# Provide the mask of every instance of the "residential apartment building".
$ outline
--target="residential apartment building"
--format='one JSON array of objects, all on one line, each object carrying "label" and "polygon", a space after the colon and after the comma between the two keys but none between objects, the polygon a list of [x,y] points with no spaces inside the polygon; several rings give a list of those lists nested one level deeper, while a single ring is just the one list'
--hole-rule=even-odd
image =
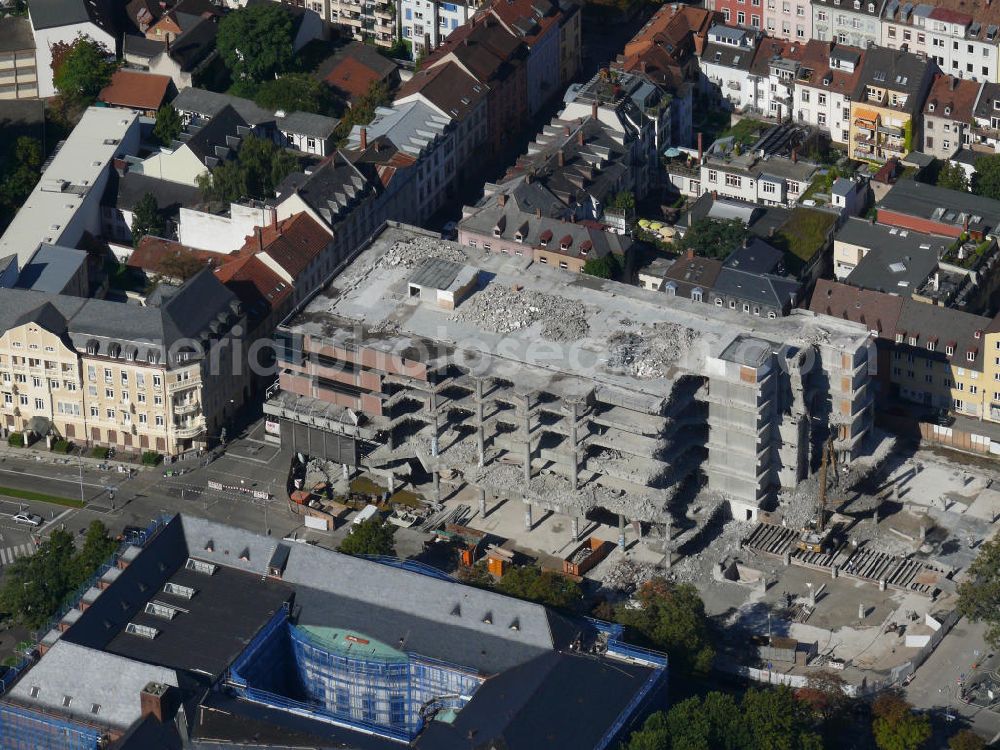
[{"label": "residential apartment building", "polygon": [[983,84],[977,101],[974,108],[973,120],[971,124],[971,148],[975,151],[990,153],[996,153],[1000,148],[1000,83],[987,82]]},{"label": "residential apartment building", "polygon": [[0,290],[0,389],[3,400],[3,421],[6,432],[31,431],[42,437],[53,434],[83,445],[105,445],[130,450],[147,450],[175,454],[206,445],[215,439],[243,401],[246,372],[239,343],[245,331],[243,311],[237,299],[206,269],[178,289],[166,287],[144,306],[13,289]]},{"label": "residential apartment building", "polygon": [[894,157],[901,157],[913,150],[915,144],[923,143],[919,116],[931,84],[935,66],[932,62],[912,53],[871,46],[866,52],[852,101],[849,152],[851,158],[880,163]]},{"label": "residential apartment building", "polygon": [[905,229],[956,239],[964,234],[972,241],[981,242],[987,238],[1000,236],[1000,201],[966,192],[951,190],[911,180],[898,180],[877,204],[877,222]]},{"label": "residential apartment building", "polygon": [[456,62],[449,62],[429,68],[423,67],[399,90],[393,106],[419,101],[434,109],[439,115],[453,120],[452,143],[457,184],[464,186],[479,182],[483,149],[489,149],[491,130],[488,125],[489,97],[488,87],[478,81]]},{"label": "residential apartment building", "polygon": [[398,4],[400,34],[403,39],[411,42],[415,60],[433,50],[455,29],[469,22],[480,6],[481,2],[445,2],[438,0],[401,0]]},{"label": "residential apartment building", "polygon": [[757,86],[750,73],[761,35],[758,31],[715,25],[709,30],[707,43],[700,61],[702,74],[701,83],[703,93],[709,98],[738,112],[746,111],[755,108],[757,100]]},{"label": "residential apartment building", "polygon": [[397,37],[397,24],[396,20],[397,4],[389,0],[378,0],[374,2],[352,2],[352,0],[305,0],[304,7],[318,14],[324,22],[328,22],[339,28],[356,41],[372,40],[378,47],[392,47]]},{"label": "residential apartment building", "polygon": [[351,158],[351,152],[366,151],[371,143],[384,141],[405,158],[409,156],[409,163],[396,162],[397,168],[403,167],[415,173],[414,200],[400,217],[422,225],[443,205],[448,196],[453,193],[456,170],[452,120],[420,100],[376,108],[373,120],[366,126],[355,125],[350,134],[345,149],[346,155]]},{"label": "residential apartment building", "polygon": [[865,49],[872,45],[882,45],[881,15],[886,0],[811,0],[813,20],[812,27],[812,36],[816,39]]},{"label": "residential apartment building", "polygon": [[808,0],[748,0],[707,0],[706,9],[722,13],[726,23],[757,30],[764,30],[768,35],[787,40],[807,41],[812,35],[813,14]]},{"label": "residential apartment building", "polygon": [[0,19],[0,100],[34,98],[39,96],[35,41],[30,21],[24,17],[8,16]]},{"label": "residential apartment building", "polygon": [[579,5],[568,0],[563,0],[559,3],[560,11],[560,85],[564,86],[570,83],[581,69],[583,48],[582,37],[582,13]]},{"label": "residential apartment building", "polygon": [[607,226],[591,221],[571,221],[559,210],[553,211],[547,204],[545,193],[537,184],[521,178],[496,187],[488,186],[486,195],[476,205],[463,207],[463,217],[458,226],[458,242],[468,247],[517,256],[542,264],[580,273],[587,261],[615,255],[620,268],[626,267],[633,243],[630,237],[612,232]]},{"label": "residential apartment building", "polygon": [[[562,58],[561,17],[563,12],[554,0],[493,0],[484,12],[496,19],[511,36],[523,43],[527,51],[526,60],[527,100],[529,117],[537,114],[544,105],[561,92],[562,75]],[[567,3],[566,8],[574,14],[579,13],[578,5]],[[580,42],[577,38],[575,48],[580,49]],[[580,28],[578,24],[574,27],[579,35]],[[567,35],[571,27],[566,27]],[[568,39],[565,46],[570,46]]]},{"label": "residential apartment building", "polygon": [[997,81],[1000,20],[1000,9],[987,0],[942,0],[933,4],[902,2],[898,0],[888,0],[882,21],[884,46],[896,49],[907,49],[912,52],[925,55],[936,63],[945,74],[976,81]]},{"label": "residential apartment building", "polygon": [[810,124],[829,134],[831,140],[839,144],[847,144],[850,137],[851,101],[860,76],[864,50],[811,39],[805,46],[794,87],[793,117],[795,121]]},{"label": "residential apartment building", "polygon": [[931,87],[923,111],[923,152],[940,159],[949,160],[960,149],[971,145],[975,109],[983,84],[947,75],[937,75]]},{"label": "residential apartment building", "polygon": [[754,110],[765,117],[781,122],[792,119],[794,115],[795,98],[794,91],[805,49],[804,43],[765,36],[758,45],[750,71],[750,84],[755,87]]},{"label": "residential apartment building", "polygon": [[835,282],[820,280],[817,284],[809,308],[818,314],[862,323],[870,328],[878,346],[880,359],[887,363],[884,374],[882,400],[897,399],[928,408],[923,417],[933,419],[937,410],[945,410],[973,418],[995,422],[1000,421],[1000,321],[885,293],[857,289]]}]

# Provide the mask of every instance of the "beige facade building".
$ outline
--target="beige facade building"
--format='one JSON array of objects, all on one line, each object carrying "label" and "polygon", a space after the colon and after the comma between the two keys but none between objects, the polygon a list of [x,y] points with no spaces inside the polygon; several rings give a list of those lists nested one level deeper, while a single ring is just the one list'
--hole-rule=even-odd
[{"label": "beige facade building", "polygon": [[0,100],[34,98],[38,97],[38,87],[35,45],[30,22],[25,18],[10,16],[0,19]]},{"label": "beige facade building", "polygon": [[246,397],[243,345],[244,315],[238,300],[206,269],[179,288],[161,287],[145,306],[9,289],[0,293],[0,386],[4,432],[30,432],[41,437],[63,437],[81,446],[104,445],[132,451],[151,450],[174,455],[212,443]]}]

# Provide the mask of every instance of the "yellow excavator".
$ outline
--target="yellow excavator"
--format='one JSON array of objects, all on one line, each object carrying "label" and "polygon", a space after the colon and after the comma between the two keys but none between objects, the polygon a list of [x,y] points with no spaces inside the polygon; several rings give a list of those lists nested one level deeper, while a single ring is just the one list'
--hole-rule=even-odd
[{"label": "yellow excavator", "polygon": [[799,550],[818,553],[829,551],[831,536],[831,529],[827,528],[828,473],[832,467],[833,473],[833,485],[839,485],[839,476],[836,452],[833,443],[832,435],[824,444],[819,473],[819,495],[817,503],[817,517],[801,530],[797,546]]}]

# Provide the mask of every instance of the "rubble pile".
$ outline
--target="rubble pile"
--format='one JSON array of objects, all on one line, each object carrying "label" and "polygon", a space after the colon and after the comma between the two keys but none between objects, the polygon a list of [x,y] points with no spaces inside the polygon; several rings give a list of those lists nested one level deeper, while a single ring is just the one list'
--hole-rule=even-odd
[{"label": "rubble pile", "polygon": [[741,552],[741,544],[752,528],[752,524],[744,521],[730,520],[722,526],[717,536],[700,552],[689,555],[674,563],[669,572],[672,578],[679,582],[700,585],[712,580],[712,567],[725,559],[739,556]]},{"label": "rubble pile", "polygon": [[451,319],[466,322],[498,334],[505,334],[526,328],[540,322],[542,326],[542,336],[552,341],[561,342],[575,341],[587,336],[590,330],[585,307],[566,298],[530,290],[519,290],[497,284],[490,284],[463,304]]},{"label": "rubble pile", "polygon": [[634,593],[642,584],[663,573],[654,565],[647,563],[637,562],[629,558],[623,558],[608,570],[601,582],[601,590],[606,593],[627,597]]},{"label": "rubble pile", "polygon": [[611,335],[608,340],[609,348],[608,366],[610,370],[625,373],[641,379],[654,379],[664,377],[672,366],[681,358],[686,355],[697,338],[696,334],[691,328],[668,322],[660,322],[653,324],[644,324],[636,330],[629,324],[629,330],[621,330]]},{"label": "rubble pile", "polygon": [[384,267],[396,267],[413,268],[426,258],[439,258],[464,264],[469,258],[460,245],[444,242],[432,237],[413,236],[406,240],[397,240],[390,249],[379,258],[377,265]]}]

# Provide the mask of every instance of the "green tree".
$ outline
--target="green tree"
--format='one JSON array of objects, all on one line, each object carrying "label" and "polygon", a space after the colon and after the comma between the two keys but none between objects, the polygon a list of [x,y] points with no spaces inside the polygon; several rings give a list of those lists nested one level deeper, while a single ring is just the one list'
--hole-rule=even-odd
[{"label": "green tree", "polygon": [[288,73],[261,83],[256,92],[255,100],[258,105],[268,110],[301,111],[326,115],[334,114],[335,104],[332,92],[326,84],[305,73]]},{"label": "green tree", "polygon": [[198,176],[197,184],[205,198],[212,201],[229,202],[248,197],[264,200],[273,196],[276,186],[289,174],[299,168],[299,160],[292,152],[281,148],[270,141],[249,135],[242,142],[235,159],[224,162],[207,173]]},{"label": "green tree", "polygon": [[178,137],[182,130],[182,118],[172,105],[168,104],[163,106],[158,110],[153,131],[153,135],[161,144],[168,145]]},{"label": "green tree", "polygon": [[972,180],[972,192],[989,198],[1000,199],[1000,154],[982,156],[976,159],[974,165],[976,170]]},{"label": "green tree", "polygon": [[752,747],[770,750],[820,750],[823,746],[821,737],[813,731],[809,708],[796,698],[792,690],[785,685],[774,689],[758,690],[750,688],[744,696],[742,703],[743,719],[752,738]]},{"label": "green tree", "polygon": [[523,566],[513,568],[498,581],[497,588],[507,595],[536,602],[555,607],[571,608],[581,600],[582,592],[578,584],[562,575],[549,571],[543,571],[534,566]]},{"label": "green tree", "polygon": [[155,196],[148,191],[138,202],[133,211],[132,232],[133,246],[137,247],[142,237],[148,235],[161,236],[164,231],[164,225]]},{"label": "green tree", "polygon": [[967,191],[969,186],[968,179],[964,169],[956,163],[946,162],[941,168],[937,176],[936,185],[944,188],[961,191]]},{"label": "green tree", "polygon": [[621,191],[613,196],[609,204],[610,210],[621,212],[627,215],[634,213],[636,206],[635,194],[630,191]]},{"label": "green tree", "polygon": [[354,102],[351,107],[344,115],[334,133],[335,139],[340,143],[345,142],[354,125],[365,125],[371,122],[374,117],[376,108],[391,103],[391,97],[388,87],[381,81],[373,81],[364,95]]},{"label": "green tree", "polygon": [[724,259],[737,247],[742,244],[748,233],[743,222],[737,219],[718,220],[705,217],[694,222],[687,230],[678,244],[679,250],[683,252],[691,248],[697,256],[712,258]]},{"label": "green tree", "polygon": [[621,271],[621,265],[616,255],[612,253],[603,256],[589,259],[584,264],[582,270],[586,274],[600,278],[611,279],[617,278]]},{"label": "green tree", "polygon": [[835,672],[827,670],[821,670],[810,675],[806,686],[796,691],[796,698],[810,707],[819,719],[826,721],[844,713],[850,701],[843,689],[846,684],[845,680]]},{"label": "green tree", "polygon": [[711,667],[715,653],[710,641],[708,626],[703,603],[694,587],[689,584],[673,584],[662,578],[655,578],[641,586],[636,595],[639,607],[621,607],[616,610],[616,620],[639,634],[655,646],[669,652],[672,668],[680,673],[693,672],[706,673]]},{"label": "green tree", "polygon": [[962,729],[950,738],[948,744],[949,750],[984,750],[986,743],[979,735],[972,731],[967,729]]},{"label": "green tree", "polygon": [[673,740],[673,750],[740,750],[751,747],[750,734],[745,722],[733,720],[740,715],[740,707],[731,695],[718,692],[710,692],[702,698],[691,698],[672,707],[667,716],[668,727]]},{"label": "green tree", "polygon": [[293,48],[293,29],[290,15],[277,3],[265,3],[245,7],[231,12],[219,22],[217,45],[221,58],[235,79],[260,83],[290,69],[294,61]]},{"label": "green tree", "polygon": [[100,565],[114,553],[117,547],[117,542],[112,539],[106,526],[100,520],[93,520],[87,528],[82,547],[76,555],[73,562],[73,577],[72,584],[75,588],[88,579]]},{"label": "green tree", "polygon": [[[634,731],[625,745],[623,750],[672,750],[672,737],[669,727],[666,712],[657,712],[648,716],[641,729]],[[699,700],[695,698],[690,700]]]},{"label": "green tree", "polygon": [[0,200],[9,211],[13,212],[19,209],[30,194],[39,178],[42,161],[42,145],[39,140],[28,136],[21,136],[16,139],[8,159],[9,170],[0,184]]},{"label": "green tree", "polygon": [[1000,648],[1000,540],[994,539],[983,544],[977,557],[969,567],[965,582],[958,587],[958,610],[964,616],[975,622],[981,621],[987,623],[986,640],[995,648]]},{"label": "green tree", "polygon": [[117,66],[112,53],[102,44],[86,36],[80,34],[59,61],[57,67],[53,67],[53,81],[55,87],[66,101],[78,106],[87,106],[95,100],[103,88],[108,85]]},{"label": "green tree", "polygon": [[351,530],[341,543],[337,550],[343,553],[353,555],[394,555],[394,535],[397,527],[376,518],[373,518],[354,525]]},{"label": "green tree", "polygon": [[896,694],[888,693],[876,698],[872,707],[873,719],[872,729],[876,745],[881,750],[917,750],[925,745],[932,735],[930,720],[926,715],[913,713],[912,706]]}]

